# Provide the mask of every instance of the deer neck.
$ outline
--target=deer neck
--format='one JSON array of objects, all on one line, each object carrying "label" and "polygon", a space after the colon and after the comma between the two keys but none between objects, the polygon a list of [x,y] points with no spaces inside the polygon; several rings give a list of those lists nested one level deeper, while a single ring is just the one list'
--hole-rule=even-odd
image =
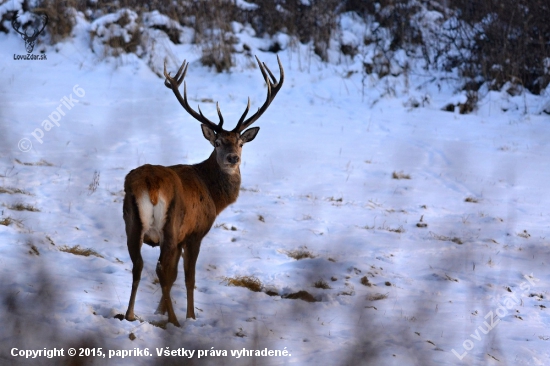
[{"label": "deer neck", "polygon": [[217,214],[218,214],[229,205],[236,201],[239,193],[241,181],[240,171],[238,167],[234,174],[229,174],[222,170],[217,161],[215,149],[208,159],[198,165],[199,171],[209,190],[211,196],[215,202]]}]

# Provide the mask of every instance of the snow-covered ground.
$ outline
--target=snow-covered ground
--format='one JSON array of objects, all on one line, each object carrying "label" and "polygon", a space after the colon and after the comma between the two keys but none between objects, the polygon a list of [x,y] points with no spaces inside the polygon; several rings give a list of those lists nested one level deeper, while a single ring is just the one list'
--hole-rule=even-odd
[{"label": "snow-covered ground", "polygon": [[[96,364],[148,364],[171,361],[184,362],[182,357],[157,356],[157,348],[196,350],[193,359],[214,364],[336,364],[550,365],[549,254],[549,116],[539,113],[543,98],[526,95],[513,97],[505,92],[486,92],[476,112],[468,115],[442,111],[443,106],[461,100],[450,79],[413,72],[379,80],[363,76],[357,63],[323,64],[300,46],[280,53],[287,80],[278,96],[256,125],[262,127],[257,138],[243,149],[241,197],[218,217],[210,233],[204,238],[198,262],[195,301],[197,319],[184,321],[186,306],[182,267],[172,293],[182,328],[155,326],[167,319],[154,313],[161,295],[155,272],[158,248],[142,247],[145,264],[135,310],[141,321],[129,322],[114,318],[126,312],[131,286],[131,267],[122,217],[123,179],[130,170],[145,163],[168,165],[198,163],[212,152],[196,121],[190,118],[146,62],[133,55],[100,60],[91,52],[85,31],[72,40],[46,49],[47,61],[15,61],[12,55],[25,52],[21,38],[0,33],[0,148],[0,203],[4,225],[0,225],[0,293],[6,298],[1,316],[0,357],[3,363],[24,362],[25,358],[12,356],[13,350],[102,346],[102,351],[133,350],[139,355],[127,358],[91,357]],[[237,121],[250,95],[253,110],[264,102],[265,86],[251,59],[239,54],[233,72],[217,74],[198,63],[201,52],[187,44],[171,48],[175,62],[191,61],[186,79],[190,103],[215,120],[215,100],[219,102],[228,125]],[[229,286],[226,278],[254,276],[264,285],[261,292]],[[231,350],[288,350],[287,357],[232,356]],[[275,54],[260,52],[251,37],[254,52],[278,75]],[[94,250],[99,256],[79,256],[60,250],[77,246]],[[302,290],[311,293],[316,303],[282,297]],[[56,360],[41,357],[28,363],[57,364]],[[313,257],[297,260],[290,256],[299,250]],[[211,356],[212,350],[226,350],[227,356]],[[330,288],[316,288],[313,284],[325,282]],[[43,125],[51,117],[57,124]],[[28,209],[15,210],[17,203]]]}]

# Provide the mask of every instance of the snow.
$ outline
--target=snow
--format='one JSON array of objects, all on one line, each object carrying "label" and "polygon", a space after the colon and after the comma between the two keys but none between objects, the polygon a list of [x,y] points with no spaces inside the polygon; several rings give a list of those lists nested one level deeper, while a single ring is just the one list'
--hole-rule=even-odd
[{"label": "snow", "polygon": [[7,12],[12,11],[19,11],[23,8],[22,7],[23,0],[13,0],[15,1],[10,1],[0,4],[0,15],[4,16]]},{"label": "snow", "polygon": [[240,9],[247,10],[256,10],[258,7],[258,5],[251,3],[248,2],[244,0],[236,0],[236,4]]},{"label": "snow", "polygon": [[[542,111],[548,97],[483,90],[478,110],[466,116],[441,110],[447,103],[464,101],[451,79],[418,71],[382,78],[361,75],[361,62],[323,64],[303,44],[287,49],[288,37],[281,34],[276,37],[285,49],[279,53],[286,75],[284,86],[268,110],[255,125],[262,127],[257,138],[243,149],[242,190],[238,201],[222,212],[203,241],[197,265],[196,320],[185,320],[186,304],[182,267],[171,294],[182,328],[154,326],[167,318],[154,313],[161,295],[154,271],[159,250],[143,245],[144,269],[134,311],[142,321],[120,321],[113,316],[125,313],[131,289],[131,269],[122,217],[123,179],[130,170],[145,163],[168,165],[197,163],[207,158],[212,148],[202,136],[199,124],[186,114],[154,70],[161,70],[163,58],[142,59],[128,54],[103,59],[90,51],[88,32],[78,31],[73,39],[46,49],[47,61],[14,61],[10,55],[24,52],[23,40],[13,34],[2,34],[0,117],[2,122],[0,172],[2,219],[12,218],[11,225],[0,225],[0,290],[8,300],[2,312],[0,359],[9,363],[26,362],[9,354],[14,346],[19,349],[67,348],[74,344],[103,347],[103,351],[149,349],[153,356],[94,358],[96,364],[147,365],[182,358],[157,356],[156,348],[197,350],[227,350],[227,358],[204,357],[199,361],[240,365],[254,362],[253,356],[231,357],[231,349],[287,350],[290,355],[257,359],[260,364],[489,364],[511,363],[525,365],[550,363],[548,241],[550,197],[548,193],[549,119]],[[169,45],[176,61],[190,60],[186,81],[190,104],[215,120],[215,101],[219,101],[227,125],[237,122],[250,95],[252,111],[265,101],[265,84],[249,56],[238,54],[233,72],[217,74],[199,64],[200,51],[189,44]],[[238,36],[278,76],[275,54],[258,50],[267,41],[254,39],[246,27]],[[256,276],[264,286],[262,293],[227,285],[227,277]],[[55,119],[58,106],[72,97],[74,102],[48,131],[42,121]],[[76,246],[95,250],[101,257],[72,255],[59,249]],[[310,302],[280,297],[305,290],[318,301]],[[107,16],[95,22],[97,31],[115,23]],[[288,253],[300,249],[314,257],[295,260]],[[22,152],[17,145],[25,137],[33,144],[29,152]],[[18,202],[41,211],[13,210]],[[324,280],[331,289],[314,288],[313,283]],[[43,130],[42,144],[31,134]],[[397,53],[396,60],[408,62],[404,53]],[[52,359],[38,358],[44,364],[55,364]],[[22,337],[20,327],[33,329]],[[276,291],[280,296],[268,296],[266,290]]]}]

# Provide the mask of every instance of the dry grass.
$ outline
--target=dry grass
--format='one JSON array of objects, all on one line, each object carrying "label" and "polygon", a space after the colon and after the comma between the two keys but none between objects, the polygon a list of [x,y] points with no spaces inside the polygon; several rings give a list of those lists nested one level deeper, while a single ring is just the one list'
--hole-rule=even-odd
[{"label": "dry grass", "polygon": [[459,282],[459,280],[450,276],[447,274],[445,274],[445,279],[449,281],[455,282]]},{"label": "dry grass", "polygon": [[277,290],[275,289],[268,289],[263,292],[269,296],[279,296],[279,294]]},{"label": "dry grass", "polygon": [[0,225],[8,226],[12,224],[13,223],[13,219],[10,217],[6,217],[1,220],[0,221]]},{"label": "dry grass", "polygon": [[231,286],[244,287],[254,292],[260,292],[263,286],[260,280],[254,276],[238,276],[232,278],[228,277],[224,278],[228,285]]},{"label": "dry grass", "polygon": [[463,242],[460,238],[456,237],[450,237],[442,235],[439,235],[432,232],[430,232],[430,234],[434,239],[442,241],[450,241],[460,245],[464,244],[463,243]]},{"label": "dry grass", "polygon": [[302,248],[294,250],[284,252],[290,257],[294,259],[299,260],[306,258],[315,258],[315,255],[305,248]]},{"label": "dry grass", "polygon": [[20,161],[19,159],[15,159],[15,162],[22,165],[29,166],[52,166],[54,165],[42,159],[39,161],[34,163],[24,162]]},{"label": "dry grass", "polygon": [[405,230],[402,225],[396,228],[393,228],[385,225],[385,222],[382,226],[378,227],[378,230],[384,230],[390,232],[398,233],[400,234],[405,232]]},{"label": "dry grass", "polygon": [[360,279],[360,283],[364,285],[365,286],[371,287],[372,285],[369,281],[367,277],[368,276],[364,276]]},{"label": "dry grass", "polygon": [[241,327],[240,329],[239,327],[239,331],[235,333],[235,336],[243,338],[247,336],[246,335]]},{"label": "dry grass", "polygon": [[349,291],[344,291],[339,293],[338,295],[349,296],[353,296],[355,295],[355,291],[353,290],[347,290]]},{"label": "dry grass", "polygon": [[59,248],[60,251],[73,254],[87,257],[91,256],[95,256],[100,258],[104,258],[104,257],[95,251],[91,249],[87,248],[83,248],[78,245],[72,246],[74,247],[63,246]]},{"label": "dry grass", "polygon": [[517,236],[527,239],[531,236],[527,231],[528,230],[524,230],[523,232],[517,234]]},{"label": "dry grass", "polygon": [[19,211],[25,211],[36,212],[40,212],[40,210],[35,207],[31,205],[25,205],[22,203],[17,203],[7,207],[10,208],[8,209]]},{"label": "dry grass", "polygon": [[469,196],[471,197],[467,197],[464,201],[466,202],[473,203],[477,203],[480,201],[477,198],[473,197]]},{"label": "dry grass", "polygon": [[371,301],[375,301],[382,300],[388,298],[388,293],[384,294],[378,293],[370,295],[367,298],[367,300]]},{"label": "dry grass", "polygon": [[50,35],[52,44],[59,42],[71,35],[71,33],[76,22],[75,17],[76,12],[70,8],[78,8],[78,2],[74,0],[43,0],[40,2],[44,13],[48,15],[49,20],[47,30]]},{"label": "dry grass", "polygon": [[40,254],[38,248],[33,244],[31,244],[30,247],[31,249],[29,250],[29,254],[34,255],[35,255],[39,256]]},{"label": "dry grass", "polygon": [[89,185],[88,189],[89,191],[88,195],[90,195],[94,193],[97,189],[99,185],[100,178],[100,174],[98,171],[94,171],[94,175],[93,176],[92,181]]},{"label": "dry grass", "polygon": [[232,226],[230,227],[226,225],[228,224],[222,223],[214,226],[214,228],[221,228],[225,230],[235,231],[239,230],[234,226]]},{"label": "dry grass", "polygon": [[395,170],[392,174],[392,179],[399,179],[397,180],[404,179],[411,179],[411,176],[408,174],[403,173],[401,170],[401,172],[397,172]]},{"label": "dry grass", "polygon": [[308,302],[315,302],[317,301],[309,292],[302,290],[295,293],[292,293],[287,295],[283,295],[282,298],[289,299],[299,299]]},{"label": "dry grass", "polygon": [[240,191],[247,192],[255,192],[255,193],[259,192],[259,189],[257,188],[248,188],[242,187],[241,186]]},{"label": "dry grass", "polygon": [[4,193],[9,194],[18,194],[31,195],[30,193],[24,190],[18,188],[6,187],[0,187],[0,194]]},{"label": "dry grass", "polygon": [[[141,19],[135,11],[127,8],[122,8],[117,11],[112,11],[115,9],[109,9],[111,18],[105,22],[104,27],[93,27],[90,32],[91,39],[95,42],[103,44],[102,50],[95,49],[94,52],[99,53],[103,52],[102,57],[112,56],[117,57],[123,54],[132,53],[137,53],[143,44],[141,28],[142,26]],[[110,31],[105,30],[110,28]]]},{"label": "dry grass", "polygon": [[327,282],[321,279],[317,281],[316,281],[313,286],[316,288],[325,289],[331,289],[331,288]]},{"label": "dry grass", "polygon": [[22,221],[17,219],[11,218],[13,217],[8,216],[0,220],[0,225],[9,226],[12,224],[17,224],[15,225],[21,228],[24,227]]}]

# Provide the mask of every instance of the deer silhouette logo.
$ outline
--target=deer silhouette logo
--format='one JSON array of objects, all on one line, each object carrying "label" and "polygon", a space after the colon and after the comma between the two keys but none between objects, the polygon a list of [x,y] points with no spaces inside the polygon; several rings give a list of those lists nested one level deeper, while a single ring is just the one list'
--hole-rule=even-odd
[{"label": "deer silhouette logo", "polygon": [[[32,53],[34,46],[39,34],[43,31],[48,22],[48,16],[45,14],[33,14],[34,16],[30,24],[25,23],[25,27],[21,22],[18,21],[18,16],[16,15],[12,20],[12,28],[18,33],[19,33],[25,42],[25,47],[28,54]],[[33,31],[32,35],[28,35],[27,32],[31,28]]]}]

